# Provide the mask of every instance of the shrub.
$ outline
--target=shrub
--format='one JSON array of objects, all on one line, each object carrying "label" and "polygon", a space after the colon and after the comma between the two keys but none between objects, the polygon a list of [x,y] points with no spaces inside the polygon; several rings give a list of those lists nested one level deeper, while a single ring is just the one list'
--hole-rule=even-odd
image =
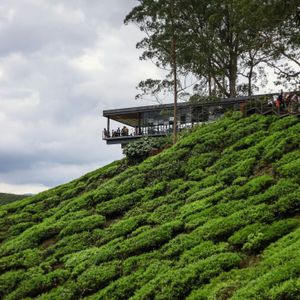
[{"label": "shrub", "polygon": [[248,201],[252,203],[253,204],[257,204],[265,202],[265,203],[269,203],[276,202],[277,199],[283,196],[287,196],[288,194],[292,193],[299,188],[298,184],[289,179],[281,179],[274,185],[273,185],[266,190],[261,192],[261,193],[249,197]]},{"label": "shrub", "polygon": [[195,229],[196,228],[203,225],[207,222],[208,222],[210,218],[208,216],[204,216],[202,212],[198,213],[197,213],[190,215],[184,219],[185,223],[185,228],[188,232]]},{"label": "shrub", "polygon": [[206,172],[201,169],[197,169],[195,170],[194,170],[187,174],[187,178],[191,180],[201,180],[205,178],[205,176],[207,176]]},{"label": "shrub", "polygon": [[67,212],[63,215],[57,214],[54,215],[55,219],[60,221],[63,222],[70,223],[68,222],[84,218],[91,215],[92,213],[91,211],[87,210],[80,210],[76,211]]},{"label": "shrub", "polygon": [[217,175],[213,174],[215,175],[211,175],[204,178],[200,181],[201,187],[204,188],[210,187],[220,184],[222,184],[222,182],[218,177],[217,179]]},{"label": "shrub", "polygon": [[185,251],[180,257],[179,263],[176,265],[183,267],[188,264],[191,263],[197,262],[198,260],[205,259],[213,255],[224,252],[228,252],[229,248],[227,243],[223,243],[215,244],[211,241],[205,241],[203,242],[189,250]]},{"label": "shrub", "polygon": [[182,268],[173,268],[166,272],[160,274],[153,280],[148,283],[137,293],[133,299],[153,299],[159,290],[159,297],[166,299],[184,299],[190,292],[194,288],[208,282],[212,278],[217,274],[229,270],[234,267],[236,267],[241,260],[241,257],[236,254],[226,252],[228,253],[215,254],[206,259],[200,260],[194,263],[189,264]]},{"label": "shrub", "polygon": [[217,241],[226,240],[228,236],[229,236],[235,231],[247,224],[247,220],[243,218],[242,214],[238,213],[236,213],[232,215],[227,217],[221,217],[213,219],[212,219],[207,222],[202,226],[201,226],[196,229],[203,238],[207,239],[211,239],[215,241]]},{"label": "shrub", "polygon": [[10,254],[27,249],[36,247],[45,240],[46,240],[55,236],[59,233],[64,224],[62,223],[53,223],[48,220],[44,222],[33,226],[23,232],[15,238],[9,240],[4,244],[2,245],[1,250],[5,255]]},{"label": "shrub", "polygon": [[20,270],[16,271],[11,271],[4,273],[1,275],[0,276],[0,297],[2,298],[4,294],[6,294],[10,293],[16,288],[20,281],[22,281],[25,277],[25,271],[23,270]]},{"label": "shrub", "polygon": [[184,166],[185,175],[186,174],[188,175],[195,170],[204,169],[209,166],[215,161],[218,159],[220,154],[218,152],[214,151],[207,153],[203,153],[199,155],[192,156],[187,162]]},{"label": "shrub", "polygon": [[273,287],[266,293],[269,298],[274,299],[299,299],[300,291],[300,278],[295,279],[286,280],[280,284]]},{"label": "shrub", "polygon": [[224,182],[229,184],[233,182],[236,178],[243,176],[247,177],[251,175],[253,168],[254,167],[256,163],[256,159],[254,158],[249,158],[230,167],[218,173],[218,181]]},{"label": "shrub", "polygon": [[66,255],[59,260],[64,263],[66,269],[71,271],[73,276],[77,276],[89,267],[93,265],[99,265],[104,262],[107,262],[116,258],[117,252],[116,252],[118,244],[123,241],[123,238],[117,238],[100,247],[90,247],[81,251],[80,251]]},{"label": "shrub", "polygon": [[269,127],[270,132],[282,131],[282,130],[286,129],[295,124],[297,124],[298,121],[296,117],[292,116],[289,116],[284,118],[278,119],[277,118],[275,123],[271,124],[270,129]]},{"label": "shrub", "polygon": [[114,196],[120,196],[134,192],[144,187],[145,183],[146,183],[146,179],[144,174],[137,174],[129,177],[118,184],[119,185],[111,188],[116,189],[117,194]]},{"label": "shrub", "polygon": [[274,178],[268,175],[263,175],[261,176],[257,176],[251,179],[245,184],[241,187],[236,190],[234,194],[234,198],[246,198],[253,195],[258,194],[270,186],[274,183]]},{"label": "shrub", "polygon": [[85,249],[90,246],[94,244],[92,238],[93,240],[94,236],[93,233],[86,231],[85,232],[77,233],[73,234],[69,236],[65,236],[58,240],[57,243],[51,246],[44,252],[44,256],[52,255],[53,253],[53,257],[59,259],[64,256],[68,254],[77,252]]},{"label": "shrub", "polygon": [[300,187],[298,187],[298,189],[293,192],[279,198],[272,206],[273,211],[277,214],[281,216],[290,215],[295,215],[300,209],[300,196],[299,198],[300,192]]},{"label": "shrub", "polygon": [[154,249],[155,249],[168,241],[175,235],[182,231],[183,225],[180,221],[173,221],[160,226],[156,228],[150,229],[124,241],[120,246],[120,250],[118,252],[119,255],[128,257],[130,255],[134,254],[134,255]]},{"label": "shrub", "polygon": [[26,230],[27,229],[31,227],[37,223],[31,222],[21,222],[23,223],[19,223],[9,228],[8,232],[6,233],[9,235],[12,237],[12,236],[16,236],[20,234]]},{"label": "shrub", "polygon": [[114,239],[121,236],[126,236],[131,233],[140,226],[146,221],[148,215],[146,213],[145,215],[141,215],[133,217],[130,217],[119,221],[110,226],[107,230],[102,233],[101,242],[104,243],[106,242]]},{"label": "shrub", "polygon": [[266,137],[267,133],[263,131],[257,131],[259,132],[255,132],[252,134],[244,137],[240,140],[230,147],[225,150],[229,151],[237,151],[247,149],[252,146],[253,146],[259,142]]},{"label": "shrub", "polygon": [[264,224],[259,223],[255,223],[246,226],[235,232],[228,240],[229,243],[233,245],[241,248],[248,240],[250,236],[261,232],[261,230],[264,226]]},{"label": "shrub", "polygon": [[193,202],[197,200],[201,200],[203,198],[210,196],[219,191],[225,187],[221,184],[216,185],[206,188],[201,188],[197,187],[193,193],[188,193],[191,194],[186,200],[186,202]]},{"label": "shrub", "polygon": [[151,223],[152,224],[161,224],[172,221],[177,218],[176,217],[178,213],[178,207],[179,207],[181,203],[179,202],[172,204],[165,204],[161,206],[160,206],[148,217],[147,222]]},{"label": "shrub", "polygon": [[200,211],[202,211],[206,209],[211,206],[211,203],[206,200],[208,199],[204,198],[194,202],[183,205],[180,209],[180,210],[182,217],[186,218],[187,216],[192,215]]},{"label": "shrub", "polygon": [[300,182],[300,157],[299,159],[292,161],[286,164],[281,166],[278,170],[280,175],[290,178],[295,178],[295,181],[296,179],[299,184]]},{"label": "shrub", "polygon": [[41,251],[38,249],[27,249],[11,255],[8,255],[1,258],[0,259],[0,271],[3,272],[7,270],[15,269],[28,268],[35,266],[41,263],[42,259],[43,259]]},{"label": "shrub", "polygon": [[298,148],[299,143],[299,139],[298,134],[285,135],[283,132],[277,132],[279,133],[275,133],[271,136],[262,141],[259,145],[263,147],[264,147],[264,154],[263,152],[262,157],[265,161],[269,162],[273,162],[277,160],[281,157],[283,153],[286,153]]},{"label": "shrub", "polygon": [[129,299],[133,294],[135,289],[139,287],[139,275],[142,275],[136,272],[130,275],[124,276],[114,281],[110,284],[96,293],[86,298],[89,300],[94,300],[103,299],[107,300],[114,299]]},{"label": "shrub", "polygon": [[118,261],[114,261],[109,263],[105,263],[98,266],[93,266],[85,270],[78,278],[76,283],[78,292],[82,296],[87,294],[91,294],[91,293],[101,289],[106,286],[109,282],[119,276],[120,262]]},{"label": "shrub", "polygon": [[60,232],[60,236],[64,236],[69,235],[76,233],[78,233],[84,231],[90,231],[95,228],[100,227],[105,223],[105,217],[104,217],[100,215],[94,215],[86,217],[85,217],[81,219],[72,221]]},{"label": "shrub", "polygon": [[284,153],[280,159],[274,164],[276,167],[280,167],[281,166],[289,163],[298,159],[300,159],[300,150],[299,149],[286,153]]},{"label": "shrub", "polygon": [[190,249],[197,245],[204,240],[203,239],[196,231],[192,232],[188,234],[184,233],[178,235],[172,239],[161,248],[162,257],[170,259],[178,256],[183,252],[186,250]]},{"label": "shrub", "polygon": [[[279,266],[275,266],[270,270],[265,270],[261,276],[257,276],[251,280],[234,294],[234,295],[231,299],[235,300],[240,299],[252,299],[256,298],[261,299],[268,299],[269,292],[273,287],[278,286],[284,282],[288,280],[294,279],[298,279],[300,274],[299,268],[300,264],[299,258],[291,259],[283,265]],[[289,293],[287,293],[287,299],[294,299],[289,297]]]},{"label": "shrub", "polygon": [[154,149],[160,149],[166,146],[170,142],[168,138],[152,138],[146,137],[138,140],[134,142],[128,144],[124,147],[123,152],[129,160],[131,162],[138,162],[144,159],[149,155],[151,150]]},{"label": "shrub", "polygon": [[97,213],[102,214],[108,217],[111,217],[120,215],[131,207],[139,203],[143,196],[143,191],[141,190],[137,190],[136,192],[118,197],[106,202],[98,204],[96,208]]},{"label": "shrub", "polygon": [[66,270],[56,270],[52,272],[47,274],[38,273],[34,274],[29,278],[23,281],[18,287],[18,288],[7,296],[7,299],[11,300],[14,299],[18,300],[19,299],[23,299],[26,297],[34,297],[40,294],[49,290],[53,287],[62,283],[68,278],[69,274]]},{"label": "shrub", "polygon": [[50,290],[49,292],[39,295],[38,298],[40,300],[51,300],[55,299],[60,300],[70,300],[74,299],[74,295],[76,290],[76,286],[74,281],[67,281],[67,282]]}]

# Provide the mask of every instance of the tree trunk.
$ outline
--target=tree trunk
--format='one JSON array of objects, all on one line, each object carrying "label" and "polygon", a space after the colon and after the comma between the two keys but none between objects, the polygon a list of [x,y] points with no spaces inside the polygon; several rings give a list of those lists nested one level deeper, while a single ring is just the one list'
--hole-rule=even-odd
[{"label": "tree trunk", "polygon": [[177,69],[176,50],[176,45],[175,36],[173,36],[172,41],[172,61],[173,69],[174,87],[174,115],[173,134],[173,143],[174,145],[177,141],[177,92]]},{"label": "tree trunk", "polygon": [[211,64],[209,59],[209,65],[208,80],[209,96],[210,98],[212,95],[212,83],[211,68]]},{"label": "tree trunk", "polygon": [[177,66],[176,45],[175,29],[174,18],[174,0],[171,0],[171,28],[172,32],[171,51],[172,69],[173,73],[174,91],[174,112],[173,133],[173,143],[174,145],[177,141],[177,93],[178,95],[177,86]]},{"label": "tree trunk", "polygon": [[252,94],[252,82],[253,70],[253,66],[251,66],[250,69],[248,77],[248,96],[251,96]]},{"label": "tree trunk", "polygon": [[230,54],[230,62],[229,79],[229,89],[230,97],[232,97],[232,98],[236,97],[236,89],[237,71],[237,56],[234,52]]},{"label": "tree trunk", "polygon": [[208,80],[209,93],[209,97],[213,96],[212,95],[212,91],[211,76],[209,71]]}]

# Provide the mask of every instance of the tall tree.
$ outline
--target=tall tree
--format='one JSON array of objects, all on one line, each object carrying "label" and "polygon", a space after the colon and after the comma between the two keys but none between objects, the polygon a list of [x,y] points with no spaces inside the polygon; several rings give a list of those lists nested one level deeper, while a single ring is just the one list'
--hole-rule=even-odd
[{"label": "tall tree", "polygon": [[[298,59],[295,40],[298,35],[291,34],[294,25],[299,15],[296,11],[300,0],[178,0],[174,1],[174,13],[173,24],[170,12],[170,0],[139,0],[139,5],[134,8],[126,18],[125,22],[134,22],[138,24],[141,30],[145,32],[146,36],[137,46],[144,50],[141,58],[154,60],[158,67],[172,66],[172,52],[169,46],[173,36],[172,23],[175,29],[176,43],[176,63],[178,74],[191,72],[199,79],[202,84],[201,88],[207,89],[210,95],[233,97],[239,92],[238,81],[240,73],[248,80],[246,85],[248,94],[252,93],[253,85],[258,73],[263,70],[263,64],[268,64],[280,69],[278,63],[283,56],[287,57],[297,65]],[[285,72],[290,74],[290,78],[295,78],[299,72],[289,70],[285,68],[281,73]],[[164,82],[148,82],[153,86],[170,87]],[[289,47],[282,48],[282,41],[288,41]],[[174,74],[171,67],[170,74]]]},{"label": "tall tree", "polygon": [[[177,33],[180,26],[180,20],[178,16],[180,12],[178,2],[174,0],[140,0],[140,5],[136,6],[127,16],[125,19],[125,23],[132,22],[139,24],[141,31],[145,32],[146,36],[143,40],[138,43],[136,47],[145,49],[142,55],[141,59],[150,59],[155,61],[156,66],[162,68],[171,67],[169,78],[173,76],[172,81],[174,100],[173,143],[176,143],[177,139],[177,109],[178,87],[177,49],[180,42],[177,38]],[[146,93],[150,89],[159,91],[163,88],[170,88],[170,84],[167,80],[163,81],[146,80],[148,81],[140,83]]]},{"label": "tall tree", "polygon": [[[264,61],[271,59],[271,56],[261,52],[266,43],[263,33],[271,34],[280,26],[293,7],[292,3],[286,4],[287,1],[229,0],[205,0],[201,1],[191,0],[186,0],[186,4],[183,13],[185,17],[184,23],[186,35],[187,45],[191,54],[187,56],[185,60],[187,68],[191,68],[195,72],[199,74],[204,72],[211,77],[214,82],[217,86],[220,94],[229,97],[234,97],[237,92],[237,85],[238,75],[247,66],[248,92],[251,95],[251,87],[254,74],[254,68]],[[274,2],[278,2],[275,6]]]},{"label": "tall tree", "polygon": [[[300,84],[300,5],[299,1],[290,1],[290,13],[286,15],[283,21],[273,32],[266,32],[264,36],[268,43],[265,51],[271,53],[273,59],[266,62],[270,67],[274,68],[275,72],[278,76],[278,84],[285,85],[291,87],[298,88]],[[282,10],[282,7],[277,8]],[[283,4],[284,7],[286,4]]]}]

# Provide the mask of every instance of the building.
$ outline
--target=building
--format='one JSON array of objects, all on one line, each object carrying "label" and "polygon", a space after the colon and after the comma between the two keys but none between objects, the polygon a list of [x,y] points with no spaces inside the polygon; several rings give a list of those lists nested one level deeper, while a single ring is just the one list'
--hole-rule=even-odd
[{"label": "building", "polygon": [[[167,135],[172,133],[174,124],[173,109],[173,104],[164,104],[160,105],[155,105],[106,110],[103,111],[103,116],[107,118],[107,127],[103,133],[103,139],[109,144],[119,144],[123,145],[130,142],[145,136],[155,137]],[[229,98],[216,101],[198,102],[186,102],[178,103],[177,130],[185,128],[189,128],[196,124],[200,124],[204,122],[212,121],[222,116],[228,111],[240,111],[245,115],[254,113],[269,114],[273,113],[279,115],[291,114],[293,112],[276,107],[274,97],[279,94],[266,94],[246,97]],[[111,119],[120,123],[119,129],[112,129],[110,123]],[[299,114],[299,109],[293,113]]]}]

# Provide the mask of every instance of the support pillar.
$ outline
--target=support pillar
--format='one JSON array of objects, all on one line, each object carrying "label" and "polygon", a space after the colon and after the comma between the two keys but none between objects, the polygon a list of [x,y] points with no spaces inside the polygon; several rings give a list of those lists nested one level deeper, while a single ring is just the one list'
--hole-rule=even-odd
[{"label": "support pillar", "polygon": [[138,135],[142,134],[141,133],[141,113],[138,113]]},{"label": "support pillar", "polygon": [[107,131],[110,137],[110,119],[108,116],[107,121]]}]

